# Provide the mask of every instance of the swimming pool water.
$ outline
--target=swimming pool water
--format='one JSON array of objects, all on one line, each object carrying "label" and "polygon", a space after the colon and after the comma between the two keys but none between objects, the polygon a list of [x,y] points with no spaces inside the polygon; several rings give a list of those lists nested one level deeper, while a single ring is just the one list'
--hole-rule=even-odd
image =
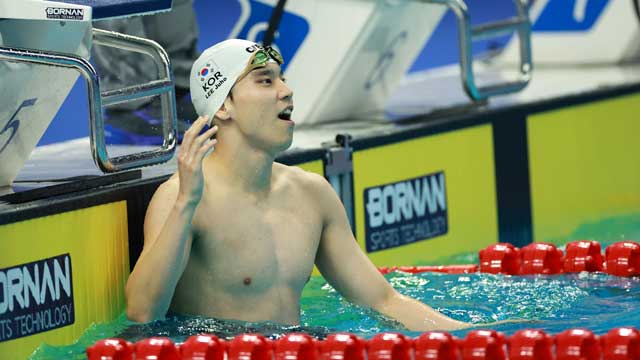
[{"label": "swimming pool water", "polygon": [[[545,276],[509,276],[484,274],[451,275],[434,273],[410,274],[394,272],[384,276],[399,292],[418,299],[454,318],[478,324],[509,319],[519,319],[523,322],[481,326],[505,332],[508,336],[521,329],[537,328],[553,334],[572,328],[587,328],[598,334],[603,334],[616,327],[629,326],[640,328],[640,278],[621,278],[599,273],[588,273]],[[85,359],[85,349],[101,339],[112,337],[121,337],[132,342],[153,336],[169,336],[176,342],[182,342],[189,336],[201,333],[211,333],[226,339],[242,333],[261,333],[273,338],[292,332],[305,332],[321,338],[330,333],[341,331],[351,332],[368,339],[377,333],[387,331],[401,332],[415,337],[420,333],[405,331],[401,325],[374,312],[348,303],[320,277],[312,277],[303,292],[301,303],[301,326],[285,326],[267,323],[248,323],[199,317],[176,316],[147,324],[137,324],[127,321],[124,313],[113,322],[92,325],[74,345],[58,347],[43,345],[34,352],[31,359]],[[640,214],[608,218],[582,225],[566,237],[545,240],[561,247],[570,239],[598,239],[603,248],[617,241],[628,240],[640,241]],[[433,264],[478,264],[478,254],[473,252],[440,259]],[[455,336],[464,337],[469,330],[452,332]]]},{"label": "swimming pool water", "polygon": [[[395,289],[404,294],[419,299],[453,318],[478,324],[509,319],[518,319],[522,322],[485,326],[504,332],[509,335],[520,329],[537,328],[552,334],[571,328],[585,327],[601,335],[616,326],[634,326],[640,328],[640,279],[615,277],[604,274],[592,274],[586,273],[551,276],[509,276],[485,274],[452,275],[432,273],[412,274],[395,272],[385,276]],[[200,333],[213,333],[222,338],[230,338],[241,333],[257,332],[273,338],[289,332],[305,332],[321,338],[332,332],[347,331],[369,338],[379,332],[394,331],[417,337],[418,333],[408,331],[396,322],[379,315],[371,310],[356,306],[346,301],[320,277],[312,277],[304,291],[301,303],[301,326],[285,326],[268,323],[247,323],[198,317],[176,316],[147,324],[135,324],[128,322],[123,314],[115,322],[93,326],[72,346],[60,347],[42,346],[33,354],[32,359],[84,358],[85,348],[101,338],[118,336],[133,342],[152,336],[169,336],[176,342],[183,342],[188,336]],[[462,338],[469,330],[451,332]]]}]

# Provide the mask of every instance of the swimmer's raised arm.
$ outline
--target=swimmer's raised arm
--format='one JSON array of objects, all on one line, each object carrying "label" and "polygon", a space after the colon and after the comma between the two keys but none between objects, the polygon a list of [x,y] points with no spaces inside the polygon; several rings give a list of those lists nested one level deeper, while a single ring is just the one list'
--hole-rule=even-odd
[{"label": "swimmer's raised arm", "polygon": [[164,317],[170,305],[177,284],[188,262],[192,240],[192,232],[191,223],[196,209],[202,197],[204,186],[202,167],[202,160],[217,141],[210,138],[218,131],[215,126],[198,136],[209,118],[199,117],[184,135],[182,144],[178,152],[178,173],[160,186],[154,195],[147,210],[144,227],[144,248],[128,280],[126,287],[127,317],[134,321],[145,322]]},{"label": "swimmer's raised arm", "polygon": [[390,285],[360,248],[351,231],[346,213],[339,199],[327,181],[318,176],[316,180],[313,192],[321,209],[324,221],[321,240],[316,257],[316,265],[327,281],[347,299],[357,304],[369,307],[400,322],[410,330],[417,331],[442,330],[453,330],[472,326],[466,323],[452,319],[436,311],[430,307],[414,299],[400,294]]}]

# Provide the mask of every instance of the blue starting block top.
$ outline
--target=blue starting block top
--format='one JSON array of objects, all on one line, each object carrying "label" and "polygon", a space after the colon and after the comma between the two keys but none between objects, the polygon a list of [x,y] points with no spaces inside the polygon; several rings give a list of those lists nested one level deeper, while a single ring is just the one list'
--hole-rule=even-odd
[{"label": "blue starting block top", "polygon": [[88,6],[92,7],[93,20],[121,17],[126,17],[170,10],[172,5],[172,0],[54,0],[57,1],[72,4]]}]

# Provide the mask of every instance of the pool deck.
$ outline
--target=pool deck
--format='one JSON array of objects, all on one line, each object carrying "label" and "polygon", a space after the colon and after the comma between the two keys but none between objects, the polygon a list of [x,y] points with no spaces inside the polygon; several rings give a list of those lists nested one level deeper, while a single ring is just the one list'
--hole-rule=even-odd
[{"label": "pool deck", "polygon": [[[536,106],[555,101],[569,101],[573,98],[620,89],[640,87],[640,65],[563,67],[537,67],[527,88],[516,94],[491,98],[486,104],[473,104],[465,94],[459,81],[459,67],[452,66],[413,74],[405,78],[399,87],[392,95],[385,110],[375,114],[366,114],[349,120],[309,126],[300,126],[295,130],[293,144],[282,156],[286,156],[322,149],[323,144],[333,142],[336,134],[343,133],[350,134],[354,140],[370,139],[391,134],[399,134],[409,129],[420,127],[440,126],[472,117],[476,118],[505,111],[514,111],[523,106]],[[90,152],[89,137],[37,147],[18,175],[13,187],[0,189],[0,204],[4,195],[61,183],[60,179],[103,175],[94,163]],[[145,168],[141,170],[142,178],[152,178],[173,173],[176,169],[175,156],[170,162]],[[144,147],[118,146],[111,149],[113,155],[117,152],[142,151]],[[480,77],[479,81],[490,81],[500,73],[487,69],[492,75]]]}]

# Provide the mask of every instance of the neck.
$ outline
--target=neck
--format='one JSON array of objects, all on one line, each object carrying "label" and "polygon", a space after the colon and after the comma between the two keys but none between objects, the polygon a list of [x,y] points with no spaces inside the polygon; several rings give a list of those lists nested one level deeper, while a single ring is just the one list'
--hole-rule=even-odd
[{"label": "neck", "polygon": [[206,172],[226,183],[231,187],[249,193],[258,195],[268,193],[271,187],[272,168],[275,157],[261,150],[235,142],[229,141],[220,141],[216,146],[214,151],[204,160],[203,164]]}]

